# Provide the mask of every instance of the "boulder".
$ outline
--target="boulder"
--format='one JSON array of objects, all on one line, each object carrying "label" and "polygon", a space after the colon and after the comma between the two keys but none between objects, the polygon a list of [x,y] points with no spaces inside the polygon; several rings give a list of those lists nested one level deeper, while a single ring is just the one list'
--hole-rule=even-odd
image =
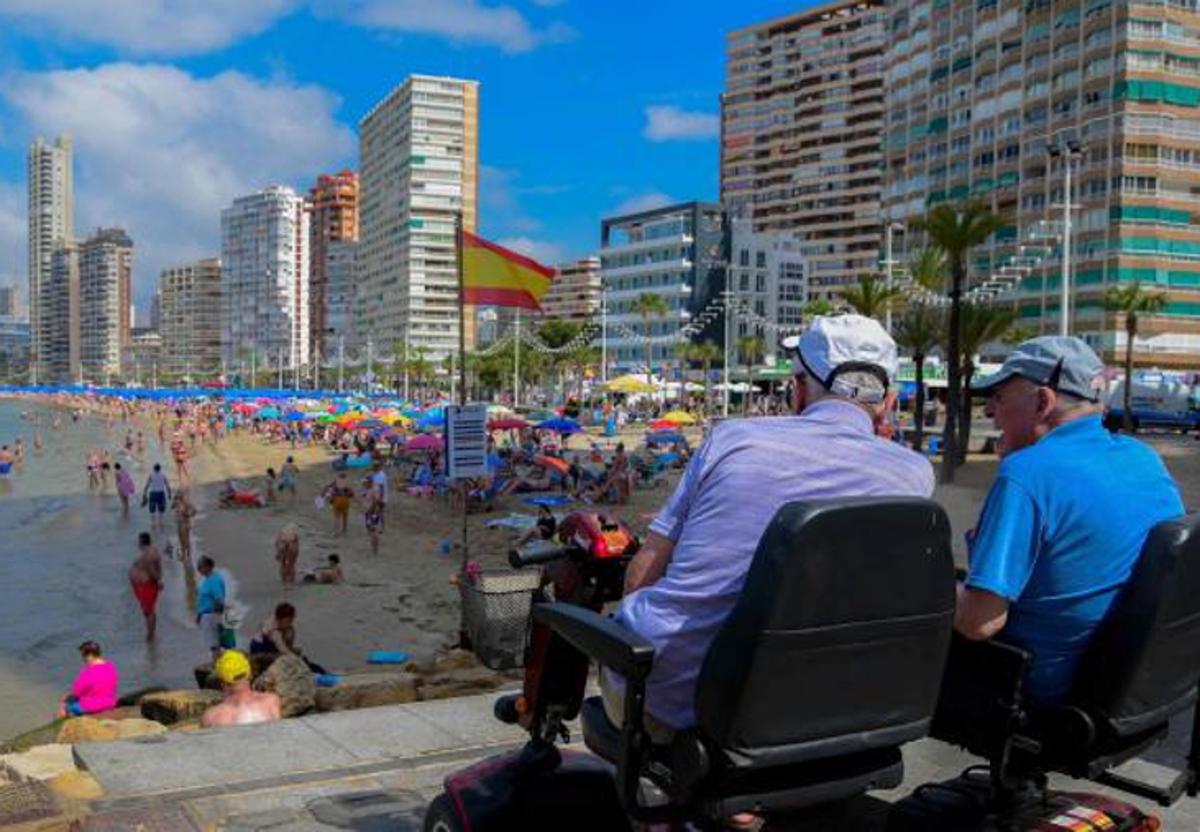
[{"label": "boulder", "polygon": [[346,675],[336,686],[316,690],[316,706],[319,711],[338,711],[405,703],[417,701],[417,677],[406,672],[381,673]]},{"label": "boulder", "polygon": [[98,719],[86,716],[66,720],[59,731],[57,742],[62,743],[101,742],[159,735],[166,732],[166,727],[157,722],[139,718],[116,720]]},{"label": "boulder", "polygon": [[99,783],[91,774],[81,771],[71,771],[61,773],[48,780],[46,784],[58,797],[76,801],[89,801],[98,799],[103,796],[103,791]]},{"label": "boulder", "polygon": [[12,782],[47,780],[61,773],[75,771],[76,767],[74,762],[71,745],[55,743],[33,747],[25,752],[0,756],[0,777]]},{"label": "boulder", "polygon": [[273,692],[280,696],[282,703],[282,714],[285,718],[304,714],[315,707],[316,685],[312,672],[301,658],[293,655],[281,655],[253,682],[252,687],[261,692]]},{"label": "boulder", "polygon": [[210,707],[220,702],[222,697],[220,693],[212,690],[177,690],[148,694],[141,699],[140,713],[143,718],[156,721],[164,725],[173,725],[177,723],[198,718]]},{"label": "boulder", "polygon": [[507,680],[502,676],[485,668],[473,668],[454,670],[429,676],[424,679],[418,690],[419,699],[424,701],[472,695],[492,691],[504,685]]}]

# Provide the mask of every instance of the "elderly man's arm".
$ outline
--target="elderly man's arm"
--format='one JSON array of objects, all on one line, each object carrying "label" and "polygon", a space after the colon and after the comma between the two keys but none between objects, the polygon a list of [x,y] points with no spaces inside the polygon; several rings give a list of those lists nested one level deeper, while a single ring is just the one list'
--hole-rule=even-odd
[{"label": "elderly man's arm", "polygon": [[964,637],[971,640],[987,640],[999,633],[1006,625],[1009,602],[1003,597],[984,590],[975,589],[959,584],[957,588],[957,602],[955,616],[955,629]]},{"label": "elderly man's arm", "polygon": [[624,587],[625,595],[644,587],[653,584],[663,576],[670,561],[674,548],[674,541],[651,530],[639,551],[630,562],[627,568]]}]

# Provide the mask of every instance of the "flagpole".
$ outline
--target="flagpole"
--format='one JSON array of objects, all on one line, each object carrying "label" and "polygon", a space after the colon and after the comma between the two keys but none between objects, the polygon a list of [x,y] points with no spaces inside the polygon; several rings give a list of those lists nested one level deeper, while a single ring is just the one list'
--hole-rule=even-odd
[{"label": "flagpole", "polygon": [[513,403],[514,409],[519,406],[519,382],[520,346],[521,336],[520,338],[521,311],[518,306],[515,313],[514,355],[514,373],[513,377],[514,389]]},{"label": "flagpole", "polygon": [[[456,264],[458,285],[459,337],[459,357],[460,388],[458,396],[460,406],[465,406],[467,402],[466,379],[465,332],[466,296],[463,258],[464,240],[463,217],[461,210],[455,213]],[[461,559],[458,580],[463,581],[467,580],[467,568],[469,561],[468,515],[469,507],[469,485],[465,480],[458,484],[463,488],[462,495]],[[470,648],[470,641],[467,631],[465,616],[465,608],[460,604],[460,647]]]}]

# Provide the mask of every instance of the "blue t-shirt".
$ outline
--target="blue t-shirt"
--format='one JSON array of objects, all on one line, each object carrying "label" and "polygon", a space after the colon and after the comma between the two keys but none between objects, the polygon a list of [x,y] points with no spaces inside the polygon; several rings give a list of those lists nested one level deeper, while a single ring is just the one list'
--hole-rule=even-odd
[{"label": "blue t-shirt", "polygon": [[225,582],[221,575],[215,570],[206,577],[200,583],[197,594],[196,609],[197,617],[207,614],[218,612],[223,609],[226,595],[226,587]]},{"label": "blue t-shirt", "polygon": [[1010,601],[1006,626],[998,638],[1032,652],[1032,662],[1024,690],[1032,698],[1050,704],[1068,696],[1078,662],[1096,628],[1130,576],[1149,531],[1159,522],[1181,516],[1185,512],[1178,490],[1158,455],[1141,441],[1108,433],[1098,416],[1080,418],[1061,425],[1034,444],[1004,458],[986,500],[970,552],[966,586],[998,594]]}]

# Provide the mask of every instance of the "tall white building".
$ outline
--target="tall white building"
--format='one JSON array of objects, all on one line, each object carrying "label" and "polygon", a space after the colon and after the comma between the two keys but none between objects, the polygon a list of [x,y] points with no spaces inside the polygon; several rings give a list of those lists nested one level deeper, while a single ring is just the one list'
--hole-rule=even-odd
[{"label": "tall white building", "polygon": [[730,221],[731,234],[729,286],[739,312],[733,320],[737,322],[730,336],[736,338],[753,334],[764,335],[767,349],[766,363],[773,364],[780,328],[800,327],[810,294],[808,261],[802,253],[804,243],[787,233],[755,232],[751,220],[738,218]]},{"label": "tall white building", "polygon": [[348,343],[352,343],[355,312],[357,255],[360,243],[356,241],[332,241],[326,243],[324,270],[324,303],[325,327],[323,340],[325,353],[319,358],[323,364],[328,363],[336,354],[335,350],[342,348]]},{"label": "tall white building", "polygon": [[30,144],[27,160],[28,213],[28,291],[31,332],[31,356],[36,372],[45,370],[39,347],[43,330],[40,311],[43,284],[50,279],[53,254],[56,248],[74,238],[72,141],[69,136],[61,135],[51,144],[39,137]]},{"label": "tall white building", "polygon": [[227,364],[249,363],[253,354],[259,365],[292,369],[309,363],[309,219],[304,200],[290,187],[273,186],[236,199],[221,215],[222,233],[222,314],[221,353]]},{"label": "tall white building", "polygon": [[[425,347],[435,359],[458,351],[458,291],[454,230],[456,213],[461,212],[465,230],[476,230],[478,194],[478,82],[451,78],[414,75],[397,87],[360,121],[360,244],[358,259],[356,334],[360,342],[370,337],[378,350],[389,352],[406,340],[410,347]],[[467,312],[467,347],[474,342],[474,314]]]}]

